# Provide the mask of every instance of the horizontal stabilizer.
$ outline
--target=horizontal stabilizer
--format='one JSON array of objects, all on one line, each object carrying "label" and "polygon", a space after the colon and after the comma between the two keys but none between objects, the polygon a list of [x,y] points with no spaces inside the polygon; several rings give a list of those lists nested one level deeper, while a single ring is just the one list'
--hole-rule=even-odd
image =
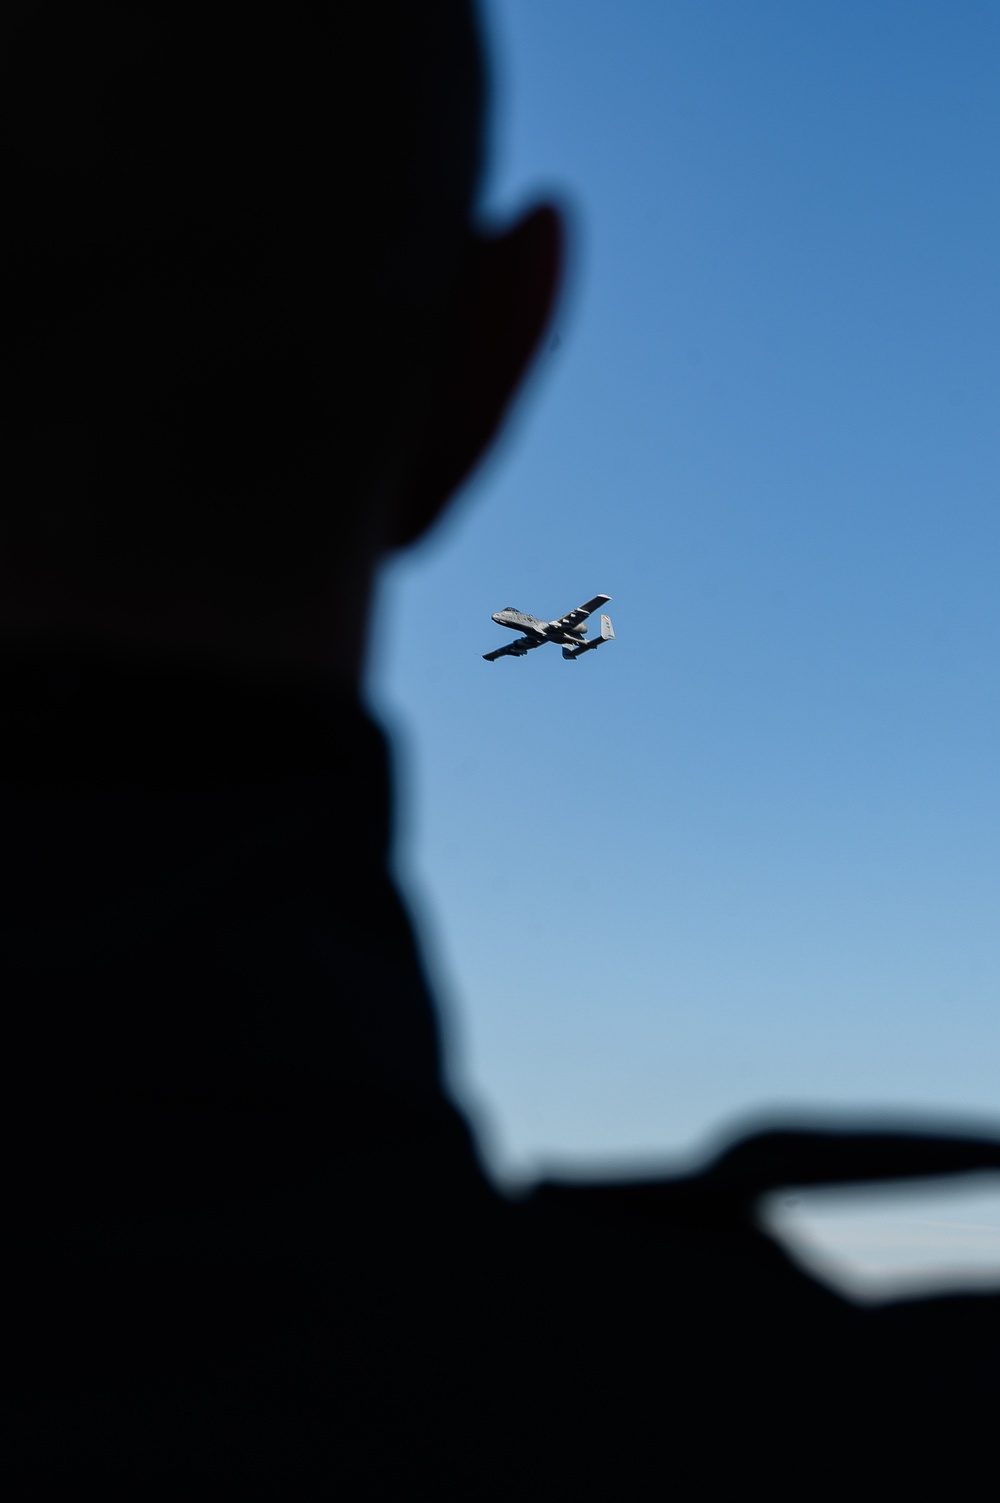
[{"label": "horizontal stabilizer", "polygon": [[613,639],[615,635],[610,618],[606,615],[601,616],[601,635],[589,640],[575,648],[563,647],[563,657],[569,660],[575,659],[584,653],[598,648],[606,642]]}]

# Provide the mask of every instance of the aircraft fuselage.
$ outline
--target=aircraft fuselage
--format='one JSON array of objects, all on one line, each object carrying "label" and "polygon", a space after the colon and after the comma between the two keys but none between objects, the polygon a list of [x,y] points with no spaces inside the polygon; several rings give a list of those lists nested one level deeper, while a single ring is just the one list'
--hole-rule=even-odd
[{"label": "aircraft fuselage", "polygon": [[539,645],[546,641],[576,645],[587,638],[587,629],[585,623],[572,627],[563,626],[560,621],[544,621],[512,608],[493,613],[492,618],[497,624],[519,630],[538,639]]}]

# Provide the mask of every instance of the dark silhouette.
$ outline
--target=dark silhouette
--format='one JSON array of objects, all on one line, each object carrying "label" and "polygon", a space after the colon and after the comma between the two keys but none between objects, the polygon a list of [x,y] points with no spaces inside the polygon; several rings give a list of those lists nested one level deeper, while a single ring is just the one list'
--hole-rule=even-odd
[{"label": "dark silhouette", "polygon": [[770,1186],[940,1173],[1000,1164],[1000,1144],[926,1135],[773,1132],[740,1142],[700,1176],[630,1185],[544,1186],[515,1202],[495,1190],[441,1081],[436,1021],[411,928],[385,868],[391,825],[386,746],[355,697],[371,580],[380,558],[424,533],[487,446],[545,329],[559,278],[560,219],[545,205],[494,235],[472,227],[485,88],[473,16],[460,0],[232,9],[133,3],[126,8],[14,6],[4,34],[5,243],[0,580],[2,978],[7,1034],[9,1297],[18,1329],[9,1346],[16,1497],[574,1497],[893,1496],[995,1467],[997,1301],[966,1295],[861,1311],[803,1275],[754,1224],[754,1200]]}]

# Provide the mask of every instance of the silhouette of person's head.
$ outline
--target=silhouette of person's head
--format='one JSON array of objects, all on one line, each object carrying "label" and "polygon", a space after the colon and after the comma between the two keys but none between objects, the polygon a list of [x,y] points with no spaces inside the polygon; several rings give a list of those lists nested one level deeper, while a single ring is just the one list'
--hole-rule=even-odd
[{"label": "silhouette of person's head", "polygon": [[542,332],[558,280],[559,221],[545,206],[498,234],[477,229],[473,212],[482,156],[484,76],[475,17],[467,0],[347,0],[332,6],[199,7],[136,1],[103,8],[17,6],[6,26],[4,196],[8,211],[0,420],[0,631],[195,653],[250,665],[357,673],[372,569],[383,554],[422,535],[488,444]]}]

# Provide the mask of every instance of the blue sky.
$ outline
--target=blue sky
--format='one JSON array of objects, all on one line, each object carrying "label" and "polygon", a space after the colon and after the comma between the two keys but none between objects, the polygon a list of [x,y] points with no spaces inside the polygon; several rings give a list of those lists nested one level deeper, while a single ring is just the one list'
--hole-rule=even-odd
[{"label": "blue sky", "polygon": [[[973,1124],[1000,1120],[1000,193],[1000,7],[975,0],[740,0],[493,0],[484,9],[495,62],[494,147],[483,212],[502,218],[549,194],[569,213],[571,268],[556,330],[502,443],[435,537],[388,572],[370,676],[372,700],[397,741],[400,793],[399,866],[421,926],[446,1019],[451,1076],[498,1171],[678,1160],[756,1115],[908,1113]],[[616,642],[570,665],[553,649],[488,665],[480,655],[507,639],[489,615],[507,604],[550,618],[600,591],[611,593]]]}]

